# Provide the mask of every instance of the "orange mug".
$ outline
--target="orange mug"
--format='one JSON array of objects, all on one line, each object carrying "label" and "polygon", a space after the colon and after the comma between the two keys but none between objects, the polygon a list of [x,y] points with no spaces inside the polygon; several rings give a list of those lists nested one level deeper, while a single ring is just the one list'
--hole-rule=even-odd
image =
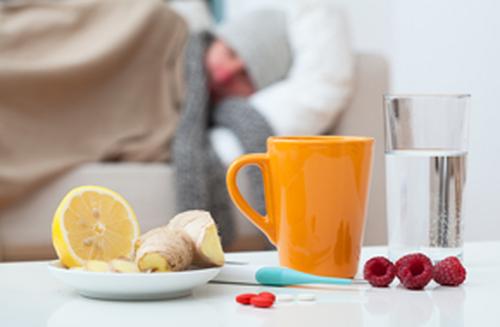
[{"label": "orange mug", "polygon": [[[243,155],[231,164],[227,172],[227,187],[232,200],[243,214],[265,233],[271,242],[277,246],[281,265],[307,273],[324,276],[353,278],[357,270],[364,229],[368,193],[371,176],[372,158],[374,139],[366,137],[328,136],[298,136],[296,137],[270,137],[267,141],[268,153]],[[239,191],[236,180],[238,172],[244,165],[257,165],[262,172],[267,212],[266,216],[262,216],[248,204]]]}]

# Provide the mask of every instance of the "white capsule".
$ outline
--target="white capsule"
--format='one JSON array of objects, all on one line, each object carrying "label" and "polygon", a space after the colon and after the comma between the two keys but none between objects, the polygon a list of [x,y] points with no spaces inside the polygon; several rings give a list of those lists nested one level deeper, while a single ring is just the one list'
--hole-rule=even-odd
[{"label": "white capsule", "polygon": [[282,302],[290,302],[294,300],[294,299],[293,295],[289,294],[278,294],[277,297],[277,301]]},{"label": "white capsule", "polygon": [[298,295],[297,298],[300,301],[315,301],[316,299],[315,295],[310,293],[302,293]]}]

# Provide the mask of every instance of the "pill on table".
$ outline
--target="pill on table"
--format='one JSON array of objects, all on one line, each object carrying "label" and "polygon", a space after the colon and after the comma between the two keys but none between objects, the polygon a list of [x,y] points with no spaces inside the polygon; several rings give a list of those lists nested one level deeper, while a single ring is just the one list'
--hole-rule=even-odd
[{"label": "pill on table", "polygon": [[252,298],[258,295],[251,293],[246,293],[238,295],[236,298],[235,298],[238,303],[245,305],[249,305],[251,301],[251,297]]},{"label": "pill on table", "polygon": [[262,308],[267,308],[272,306],[274,302],[271,298],[267,297],[257,296],[255,296],[250,299],[250,303],[255,307]]},{"label": "pill on table", "polygon": [[273,303],[276,299],[276,297],[273,293],[264,291],[265,292],[260,292],[258,295],[258,296],[265,297],[272,299]]},{"label": "pill on table", "polygon": [[302,293],[298,295],[297,298],[300,301],[315,301],[316,298],[314,294],[308,293]]},{"label": "pill on table", "polygon": [[294,300],[294,299],[293,295],[287,294],[278,294],[277,297],[277,301],[282,302],[290,302]]}]

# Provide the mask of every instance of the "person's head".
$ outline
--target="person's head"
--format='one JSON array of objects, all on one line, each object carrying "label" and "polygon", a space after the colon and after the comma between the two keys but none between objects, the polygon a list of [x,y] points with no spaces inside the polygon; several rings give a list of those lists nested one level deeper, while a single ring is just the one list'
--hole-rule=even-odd
[{"label": "person's head", "polygon": [[240,18],[231,20],[221,25],[214,33],[215,39],[208,48],[205,59],[205,63],[212,91],[221,97],[230,96],[248,96],[261,89],[285,77],[291,64],[291,54],[287,35],[286,18],[284,13],[277,10],[263,10],[248,13]]},{"label": "person's head", "polygon": [[211,44],[207,51],[205,59],[211,90],[216,93],[219,97],[234,96],[241,96],[245,97],[249,96],[255,92],[255,88],[253,83],[248,74],[245,63],[241,57],[223,41],[219,39],[215,39]]}]

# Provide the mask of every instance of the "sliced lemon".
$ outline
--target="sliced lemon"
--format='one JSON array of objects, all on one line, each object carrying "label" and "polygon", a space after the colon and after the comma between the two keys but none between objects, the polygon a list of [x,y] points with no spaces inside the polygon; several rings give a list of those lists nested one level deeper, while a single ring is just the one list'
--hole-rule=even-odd
[{"label": "sliced lemon", "polygon": [[109,189],[98,186],[81,186],[72,190],[63,198],[54,215],[52,227],[52,237],[53,245],[62,264],[67,267],[75,267],[82,266],[88,260],[96,260],[109,261],[120,257],[132,258],[134,253],[134,245],[140,234],[139,226],[134,211],[125,199],[117,193]]}]

